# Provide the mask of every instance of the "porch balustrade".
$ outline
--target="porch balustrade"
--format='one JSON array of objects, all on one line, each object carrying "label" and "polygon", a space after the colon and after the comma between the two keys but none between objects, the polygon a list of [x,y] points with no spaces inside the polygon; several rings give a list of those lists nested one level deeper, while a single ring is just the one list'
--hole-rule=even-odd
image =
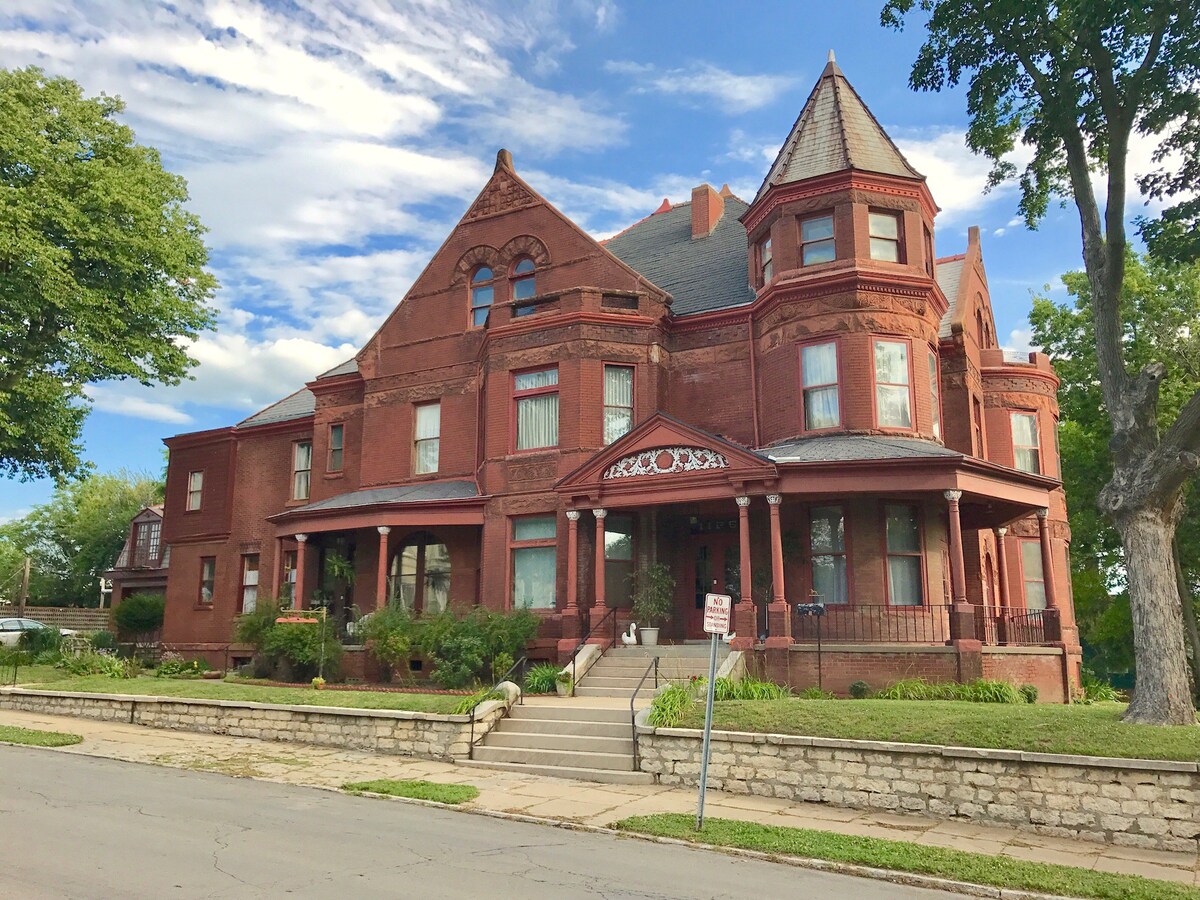
[{"label": "porch balustrade", "polygon": [[[991,646],[1040,646],[1059,640],[1057,611],[1051,610],[1027,610],[1023,608],[994,608],[974,607],[974,634],[955,634],[951,625],[953,606],[944,605],[902,607],[898,606],[846,604],[825,606],[822,616],[796,615],[793,619],[793,637],[797,643],[816,643],[819,635],[821,643],[883,643],[943,645],[954,639],[974,639]],[[967,628],[972,623],[968,615]]]}]

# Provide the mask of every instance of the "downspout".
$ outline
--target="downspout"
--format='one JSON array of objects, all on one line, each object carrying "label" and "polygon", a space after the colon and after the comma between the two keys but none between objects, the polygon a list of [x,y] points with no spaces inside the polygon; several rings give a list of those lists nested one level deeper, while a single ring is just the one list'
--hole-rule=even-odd
[{"label": "downspout", "polygon": [[761,447],[761,436],[758,401],[755,345],[753,329],[753,311],[748,314],[747,320],[752,401],[752,413],[754,448],[757,449]]}]

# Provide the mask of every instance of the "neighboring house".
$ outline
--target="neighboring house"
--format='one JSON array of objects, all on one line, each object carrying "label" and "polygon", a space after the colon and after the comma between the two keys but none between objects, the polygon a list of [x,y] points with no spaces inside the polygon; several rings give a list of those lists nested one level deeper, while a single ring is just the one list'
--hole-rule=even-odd
[{"label": "neighboring house", "polygon": [[103,573],[102,577],[112,582],[111,606],[116,606],[125,598],[135,593],[166,594],[171,549],[162,542],[163,504],[144,507],[132,520],[127,537],[113,568]]},{"label": "neighboring house", "polygon": [[[980,654],[980,645],[1044,644],[1065,679],[1078,679],[1078,646],[1068,580],[1069,533],[1057,451],[1057,380],[1044,354],[1007,354],[997,344],[978,231],[971,228],[964,252],[935,258],[935,199],[831,59],[752,201],[702,184],[690,203],[669,204],[605,242],[596,241],[536,193],[501,150],[493,175],[399,305],[357,356],[236,426],[171,437],[163,539],[173,547],[164,640],[200,652],[225,646],[234,617],[266,593],[328,603],[336,616],[395,600],[415,610],[525,607],[545,620],[534,653],[562,658],[614,606],[627,622],[631,572],[653,559],[669,564],[678,584],[676,617],[662,631],[666,639],[700,639],[703,595],[714,588],[744,601],[737,608],[735,646],[771,652],[814,639],[814,620],[794,615],[795,602],[824,603],[825,642],[927,646],[930,659],[958,647],[957,678],[985,674],[1016,679],[1038,654]],[[889,666],[867,653],[849,665],[882,680]],[[356,567],[354,582],[330,577],[334,555]],[[905,662],[896,673],[929,671]]]}]

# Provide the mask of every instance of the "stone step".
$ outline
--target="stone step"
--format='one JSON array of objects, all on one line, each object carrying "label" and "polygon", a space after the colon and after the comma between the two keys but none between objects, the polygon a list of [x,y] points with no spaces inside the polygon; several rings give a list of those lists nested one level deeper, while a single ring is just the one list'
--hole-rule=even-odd
[{"label": "stone step", "polygon": [[[631,667],[618,664],[604,666],[597,664],[586,675],[581,678],[580,682],[596,676],[630,678],[636,681],[646,675],[648,681],[652,681],[654,677],[653,669],[647,675],[645,667]],[[660,665],[658,671],[660,680],[664,677],[689,677],[693,675],[707,675],[708,663],[694,665],[680,665],[675,663]]]},{"label": "stone step", "polygon": [[597,752],[570,750],[543,750],[509,747],[475,746],[473,757],[477,761],[518,763],[533,766],[596,769],[604,769],[620,771],[633,771],[632,751],[623,753]]},{"label": "stone step", "polygon": [[528,734],[569,734],[587,737],[602,737],[615,738],[630,735],[630,721],[627,709],[622,722],[604,722],[558,719],[503,719],[493,733],[506,733],[510,732]]},{"label": "stone step", "polygon": [[[707,659],[710,653],[710,645],[706,642],[701,644],[645,646],[621,646],[612,648],[606,653],[604,658],[618,658],[622,657],[650,659],[658,655],[661,659],[674,658],[693,658],[702,657]],[[718,659],[728,655],[729,649],[727,645],[721,644],[718,648]]]},{"label": "stone step", "polygon": [[625,688],[630,692],[641,684],[652,688],[654,684],[653,677],[647,678],[643,684],[640,677],[635,678],[621,675],[610,675],[606,673],[596,674],[589,673],[586,677],[579,682],[579,686]]},{"label": "stone step", "polygon": [[[591,687],[586,680],[578,685],[575,690],[576,696],[581,698],[592,697],[630,698],[633,693],[633,688],[615,687]],[[652,683],[648,682],[637,695],[638,705],[647,705],[653,697],[655,688]],[[628,710],[625,710],[625,718],[628,719]]]},{"label": "stone step", "polygon": [[594,769],[582,767],[561,767],[477,760],[466,760],[460,759],[455,762],[461,766],[506,771],[513,773],[546,776],[609,784],[630,784],[645,785],[654,783],[654,776],[648,772],[601,769]]},{"label": "stone step", "polygon": [[619,754],[631,756],[633,752],[633,741],[628,727],[624,728],[625,737],[593,736],[582,736],[573,732],[566,732],[554,734],[513,731],[502,727],[489,733],[477,747],[496,747],[519,748],[529,750],[563,750]]},{"label": "stone step", "polygon": [[576,704],[569,701],[563,705],[515,705],[510,709],[509,718],[513,720],[563,720],[610,723],[617,722],[626,723],[630,720],[628,708],[592,708],[582,704]]}]

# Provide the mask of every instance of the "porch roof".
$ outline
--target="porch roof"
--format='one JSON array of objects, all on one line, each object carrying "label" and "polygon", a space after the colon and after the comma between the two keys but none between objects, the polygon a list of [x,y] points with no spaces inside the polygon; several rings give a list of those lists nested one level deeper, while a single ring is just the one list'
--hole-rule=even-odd
[{"label": "porch roof", "polygon": [[296,533],[321,532],[383,526],[436,525],[477,525],[483,522],[482,504],[488,497],[481,496],[475,481],[440,481],[366,489],[339,494],[314,503],[290,509],[267,518],[276,525],[280,536]]},{"label": "porch roof", "polygon": [[348,509],[387,504],[425,502],[474,498],[480,496],[475,481],[445,481],[358,490],[337,495],[288,511],[289,515],[339,509]]},{"label": "porch roof", "polygon": [[817,436],[786,441],[760,449],[758,453],[778,463],[840,462],[844,461],[963,457],[960,453],[933,442],[916,438],[874,435],[839,435]]}]

